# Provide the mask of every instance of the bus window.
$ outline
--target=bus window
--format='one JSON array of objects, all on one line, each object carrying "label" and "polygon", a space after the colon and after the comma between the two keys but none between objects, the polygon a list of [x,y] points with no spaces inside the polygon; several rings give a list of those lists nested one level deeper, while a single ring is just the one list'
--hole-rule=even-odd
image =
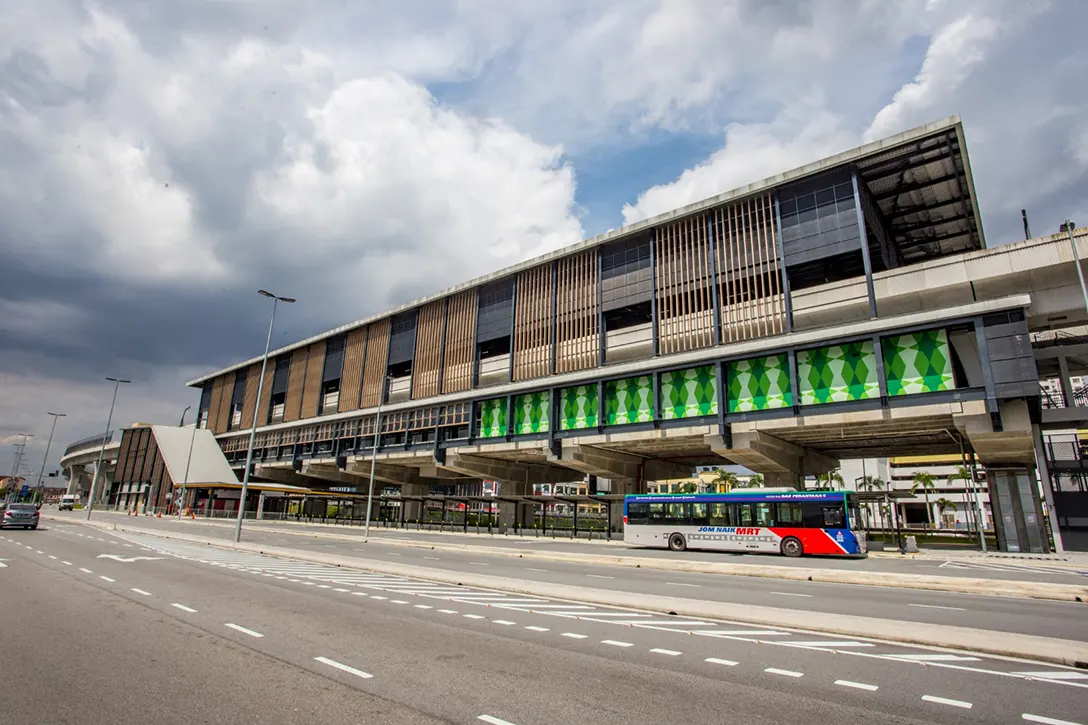
[{"label": "bus window", "polygon": [[686,525],[690,519],[688,504],[680,503],[670,503],[666,505],[665,519],[668,524],[675,525]]},{"label": "bus window", "polygon": [[704,526],[708,525],[708,505],[705,503],[692,503],[690,505],[691,525],[698,526]]},{"label": "bus window", "polygon": [[803,526],[802,512],[801,505],[795,502],[783,502],[777,504],[777,519],[780,526],[788,526],[799,527]]},{"label": "bus window", "polygon": [[661,524],[665,523],[664,518],[664,503],[651,503],[649,506],[649,517],[648,524]]},{"label": "bus window", "polygon": [[845,528],[845,520],[844,509],[842,505],[828,506],[823,507],[823,528]]},{"label": "bus window", "polygon": [[762,502],[754,504],[755,512],[755,525],[762,527],[772,527],[775,525],[773,513],[773,504],[768,502]]},{"label": "bus window", "polygon": [[629,503],[627,509],[628,524],[645,524],[649,522],[649,508],[650,504],[644,503]]},{"label": "bus window", "polygon": [[738,504],[738,518],[737,525],[744,526],[751,526],[753,519],[752,508],[751,504]]},{"label": "bus window", "polygon": [[710,516],[709,521],[711,526],[734,526],[736,520],[734,505],[729,503],[710,503]]}]

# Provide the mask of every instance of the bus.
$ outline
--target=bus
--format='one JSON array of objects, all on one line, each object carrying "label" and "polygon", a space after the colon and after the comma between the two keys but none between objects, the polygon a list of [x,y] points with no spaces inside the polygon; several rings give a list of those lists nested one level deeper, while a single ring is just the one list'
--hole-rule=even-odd
[{"label": "bus", "polygon": [[809,555],[867,557],[866,532],[852,528],[860,522],[856,494],[851,492],[778,490],[764,490],[703,494],[646,494],[625,496],[624,505],[625,543],[635,546],[665,548],[675,551],[698,549],[737,552],[777,553],[790,557]]}]

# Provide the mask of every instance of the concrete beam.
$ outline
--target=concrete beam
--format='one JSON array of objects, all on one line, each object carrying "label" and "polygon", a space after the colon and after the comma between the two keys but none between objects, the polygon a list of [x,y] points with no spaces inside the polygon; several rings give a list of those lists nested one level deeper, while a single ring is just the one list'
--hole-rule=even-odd
[{"label": "concrete beam", "polygon": [[689,477],[693,474],[694,466],[677,462],[651,459],[636,455],[580,444],[564,442],[558,457],[548,449],[547,454],[548,461],[587,475],[592,475],[611,480],[631,481],[644,480],[664,480]]},{"label": "concrete beam", "polygon": [[572,478],[570,470],[556,466],[529,464],[487,458],[482,456],[461,454],[454,450],[446,450],[446,463],[442,467],[468,477],[518,484],[527,484],[550,483],[568,481]]},{"label": "concrete beam", "polygon": [[308,488],[313,484],[308,478],[296,472],[289,468],[284,468],[265,466],[257,466],[253,474],[257,477],[285,485]]},{"label": "concrete beam", "polygon": [[1005,464],[1015,464],[1035,467],[1035,451],[1033,431],[1027,404],[1024,400],[999,400],[999,410],[1002,426],[1002,431],[995,431],[990,414],[968,414],[954,416],[955,426],[970,442],[983,465],[994,466]]},{"label": "concrete beam", "polygon": [[315,463],[304,461],[302,465],[302,475],[319,479],[342,486],[349,486],[356,487],[364,485],[368,479],[360,475],[338,469],[335,465]]},{"label": "concrete beam", "polygon": [[[377,463],[374,467],[374,480],[378,482],[403,486],[410,485],[428,485],[417,469],[408,467]],[[348,467],[349,472],[366,480],[370,479],[371,463],[367,460],[357,460],[350,463]]]},{"label": "concrete beam", "polygon": [[780,485],[793,485],[805,475],[818,475],[839,468],[839,461],[815,450],[796,445],[760,431],[734,428],[732,435],[732,447],[728,448],[720,435],[706,435],[704,440],[714,453],[764,475],[768,485],[772,485],[771,480],[789,481]]}]

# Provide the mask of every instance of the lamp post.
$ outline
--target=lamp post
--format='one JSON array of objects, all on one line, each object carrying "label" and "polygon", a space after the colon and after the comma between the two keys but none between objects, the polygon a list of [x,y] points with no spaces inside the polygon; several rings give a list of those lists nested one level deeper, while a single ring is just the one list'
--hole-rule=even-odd
[{"label": "lamp post", "polygon": [[[375,419],[374,441],[372,447],[370,474],[367,503],[366,519],[364,535],[364,539],[368,538],[371,519],[376,461],[380,438],[381,414],[382,406],[390,378],[387,374],[382,380],[382,386],[380,392],[378,406]],[[404,506],[403,500],[400,506]]]},{"label": "lamp post", "polygon": [[252,425],[247,448],[247,453],[240,498],[235,534],[235,542],[240,542],[242,526],[245,508],[256,430],[258,423],[258,414],[269,353],[270,344],[278,302],[293,303],[297,300],[293,298],[277,296],[261,288],[257,294],[273,299],[273,306],[259,380],[256,401],[254,407]]},{"label": "lamp post", "polygon": [[105,432],[92,479],[87,505],[87,514],[86,518],[89,520],[92,512],[97,483],[101,469],[105,448],[107,444],[117,395],[120,384],[127,384],[132,382],[129,380],[120,379],[109,377],[105,377],[107,381],[114,382],[115,386]]},{"label": "lamp post", "polygon": [[191,408],[193,406],[186,406],[186,407],[183,411],[179,425],[179,427],[184,427],[184,423],[185,417],[187,413]]},{"label": "lamp post", "polygon": [[39,474],[35,497],[41,502],[41,494],[42,490],[44,473],[47,462],[53,436],[57,422],[59,417],[66,417],[65,413],[59,413],[47,412],[48,415],[53,416],[53,421],[42,465],[42,469]]},{"label": "lamp post", "polygon": [[1074,262],[1077,272],[1083,299],[1086,309],[1088,309],[1088,288],[1086,285],[1084,274],[1082,269],[1073,231],[1074,223],[1070,220],[1066,220],[1065,225],[1072,251]]},{"label": "lamp post", "polygon": [[9,479],[8,489],[5,502],[10,503],[15,497],[14,490],[15,484],[15,480],[18,475],[19,470],[25,450],[27,439],[34,436],[32,434],[24,433],[19,433],[22,437],[22,442],[14,445],[15,451],[15,458],[12,473]]}]

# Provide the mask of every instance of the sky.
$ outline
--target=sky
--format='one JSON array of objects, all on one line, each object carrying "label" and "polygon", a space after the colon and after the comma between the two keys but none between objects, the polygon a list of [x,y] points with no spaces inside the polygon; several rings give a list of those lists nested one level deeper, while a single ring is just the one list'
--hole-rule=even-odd
[{"label": "sky", "polygon": [[17,433],[31,433],[23,473],[40,470],[53,412],[63,412],[46,469],[54,469],[66,443],[105,429],[113,388],[106,376],[132,379],[119,393],[113,427],[137,422],[176,423],[200,395],[183,382],[262,352],[270,310],[258,287],[299,299],[278,315],[272,345],[283,345],[591,236],[955,113],[963,120],[987,241],[991,246],[1021,239],[1020,208],[1027,208],[1034,235],[1056,232],[1063,219],[1088,220],[1088,55],[1079,32],[1088,25],[1088,2],[1065,0],[403,0],[397,3],[357,0],[6,0],[0,19],[0,474],[10,473]]}]

